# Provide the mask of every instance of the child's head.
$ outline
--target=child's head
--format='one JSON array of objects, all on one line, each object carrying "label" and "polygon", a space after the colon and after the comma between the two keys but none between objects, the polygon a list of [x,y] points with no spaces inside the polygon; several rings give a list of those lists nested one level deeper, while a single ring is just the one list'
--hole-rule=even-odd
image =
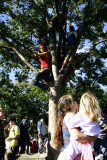
[{"label": "child's head", "polygon": [[42,45],[47,46],[49,46],[49,42],[47,38],[46,38],[42,40]]},{"label": "child's head", "polygon": [[62,112],[65,117],[66,113],[71,111],[71,107],[73,106],[74,102],[74,98],[70,95],[65,95],[61,97],[58,102],[58,112]]},{"label": "child's head", "polygon": [[88,92],[87,92],[83,94],[80,101],[80,111],[84,112],[86,115],[89,115],[91,121],[93,121],[100,120],[101,116],[101,110],[97,99],[92,93]]},{"label": "child's head", "polygon": [[75,30],[74,26],[70,26],[70,31],[75,31]]},{"label": "child's head", "polygon": [[46,51],[46,46],[44,45],[40,45],[39,50],[40,54],[41,53]]}]

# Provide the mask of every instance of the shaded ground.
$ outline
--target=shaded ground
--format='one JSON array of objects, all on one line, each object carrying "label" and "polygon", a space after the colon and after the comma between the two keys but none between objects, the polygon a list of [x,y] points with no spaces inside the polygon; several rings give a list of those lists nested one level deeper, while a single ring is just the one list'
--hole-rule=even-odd
[{"label": "shaded ground", "polygon": [[47,157],[47,153],[41,153],[43,154],[35,153],[31,153],[33,154],[28,155],[30,154],[21,154],[20,157],[17,158],[17,160],[46,160],[45,157]]}]

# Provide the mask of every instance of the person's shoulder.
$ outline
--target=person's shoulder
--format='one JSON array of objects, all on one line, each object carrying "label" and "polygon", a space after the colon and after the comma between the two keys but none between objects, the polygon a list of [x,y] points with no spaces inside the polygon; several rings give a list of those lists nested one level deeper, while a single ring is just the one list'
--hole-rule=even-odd
[{"label": "person's shoulder", "polygon": [[81,112],[79,112],[74,115],[74,119],[77,118],[82,119],[85,115]]},{"label": "person's shoulder", "polygon": [[42,121],[40,120],[36,123],[39,125],[43,124],[42,123]]},{"label": "person's shoulder", "polygon": [[19,129],[21,128],[17,125],[15,125],[15,129]]},{"label": "person's shoulder", "polygon": [[41,120],[40,120],[36,123],[41,123]]},{"label": "person's shoulder", "polygon": [[25,118],[23,118],[21,122],[25,121]]},{"label": "person's shoulder", "polygon": [[69,121],[74,115],[74,114],[70,112],[71,113],[67,113],[64,118],[64,121]]}]

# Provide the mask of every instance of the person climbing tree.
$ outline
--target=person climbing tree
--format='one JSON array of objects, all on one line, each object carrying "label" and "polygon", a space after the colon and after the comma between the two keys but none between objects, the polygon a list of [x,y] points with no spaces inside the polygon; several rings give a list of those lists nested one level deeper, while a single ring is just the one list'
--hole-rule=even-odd
[{"label": "person climbing tree", "polygon": [[[57,30],[55,31],[59,32],[59,21],[57,13],[55,13],[52,18],[52,22],[51,20],[53,27]],[[62,22],[64,27],[66,20],[66,14],[61,11],[60,13],[59,11],[59,16],[61,16],[63,21]]]},{"label": "person climbing tree", "polygon": [[66,12],[59,11],[59,17],[57,13],[54,14],[51,21],[52,23],[53,28],[58,32],[59,32],[60,26],[59,24],[62,23],[62,28],[63,26],[62,31],[63,44],[64,42],[65,44],[65,34],[64,27],[66,23]]},{"label": "person climbing tree", "polygon": [[63,48],[63,52],[66,52],[66,55],[61,68],[59,71],[59,73],[63,73],[66,66],[68,62],[68,60],[70,57],[72,53],[73,47],[75,47],[75,45],[77,41],[77,32],[76,32],[74,27],[73,26],[70,26],[69,30],[70,28],[70,33],[68,35],[67,39],[67,43]]},{"label": "person climbing tree", "polygon": [[41,65],[41,70],[37,73],[34,81],[33,84],[34,85],[46,90],[47,90],[49,89],[47,85],[46,84],[45,82],[44,84],[42,80],[48,81],[52,81],[53,79],[52,75],[49,74],[51,73],[50,70],[51,66],[50,59],[50,53],[46,50],[46,46],[42,45],[40,45],[39,49],[39,53],[37,53],[33,51],[33,56],[34,60],[36,58],[40,61]]},{"label": "person climbing tree", "polygon": [[45,46],[47,51],[49,50],[49,42],[47,38],[45,38],[43,39],[41,44]]},{"label": "person climbing tree", "polygon": [[47,22],[46,21],[44,16],[40,22],[38,29],[37,33],[38,31],[38,42],[36,43],[41,44],[42,40],[46,37],[47,37]]}]

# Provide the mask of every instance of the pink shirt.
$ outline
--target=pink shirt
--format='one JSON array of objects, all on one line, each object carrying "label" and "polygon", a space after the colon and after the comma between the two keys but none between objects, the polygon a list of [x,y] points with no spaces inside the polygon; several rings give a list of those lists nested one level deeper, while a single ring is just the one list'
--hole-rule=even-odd
[{"label": "pink shirt", "polygon": [[68,128],[80,128],[80,131],[90,136],[96,136],[100,134],[100,128],[98,122],[99,121],[92,122],[94,121],[90,121],[89,117],[86,115],[80,112],[78,112],[78,113],[74,115],[70,120],[68,117],[68,122],[66,123]]}]

